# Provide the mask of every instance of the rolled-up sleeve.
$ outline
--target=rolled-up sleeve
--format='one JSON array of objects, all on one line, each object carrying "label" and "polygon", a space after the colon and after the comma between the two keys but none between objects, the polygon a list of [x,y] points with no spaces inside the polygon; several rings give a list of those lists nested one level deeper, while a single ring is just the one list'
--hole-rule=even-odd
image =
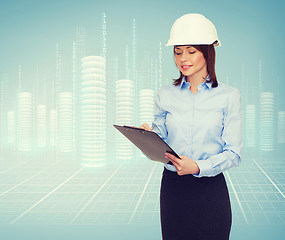
[{"label": "rolled-up sleeve", "polygon": [[200,170],[199,174],[192,174],[197,177],[210,176],[215,176],[224,171],[232,167],[238,166],[241,161],[241,155],[243,146],[242,137],[242,123],[241,100],[241,96],[240,91],[236,89],[230,94],[228,106],[224,114],[224,122],[223,131],[221,137],[224,144],[222,152],[218,154],[210,156],[210,157],[204,160],[195,160]]},{"label": "rolled-up sleeve", "polygon": [[154,132],[155,132],[164,140],[166,139],[168,134],[167,131],[165,123],[166,121],[166,116],[167,112],[163,107],[161,103],[161,90],[159,90],[156,96],[154,107],[154,119],[152,123],[152,127]]}]

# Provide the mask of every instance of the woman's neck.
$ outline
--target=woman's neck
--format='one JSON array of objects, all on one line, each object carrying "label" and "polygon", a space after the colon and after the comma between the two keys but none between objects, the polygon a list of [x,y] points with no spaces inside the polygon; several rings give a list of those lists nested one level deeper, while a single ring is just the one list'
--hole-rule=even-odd
[{"label": "woman's neck", "polygon": [[190,86],[194,88],[195,89],[196,89],[198,85],[204,82],[208,74],[199,74],[201,75],[187,76],[186,77],[186,81],[189,82],[190,82]]}]

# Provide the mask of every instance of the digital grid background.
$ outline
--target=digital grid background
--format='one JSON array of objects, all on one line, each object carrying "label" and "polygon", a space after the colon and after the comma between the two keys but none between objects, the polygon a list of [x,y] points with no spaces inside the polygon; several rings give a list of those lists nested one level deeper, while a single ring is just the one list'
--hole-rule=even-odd
[{"label": "digital grid background", "polygon": [[[159,214],[159,193],[161,176],[163,168],[162,164],[144,158],[139,162],[132,164],[123,162],[99,171],[87,169],[83,167],[79,168],[73,167],[65,163],[52,163],[39,167],[35,163],[23,165],[22,167],[7,167],[0,172],[0,222],[1,226],[24,226],[28,225],[36,227],[38,225],[65,225],[69,227],[83,225],[98,226],[102,225],[109,226],[124,225],[126,227],[150,225],[157,228],[158,234],[160,229]],[[234,227],[243,226],[260,226],[277,225],[281,227],[285,225],[285,163],[281,161],[277,164],[272,165],[271,161],[259,163],[258,159],[244,159],[241,165],[224,173],[230,194],[233,216],[233,223]]]},{"label": "digital grid background", "polygon": [[[172,49],[165,47],[172,24],[179,17],[187,13],[201,13],[214,22],[223,45],[216,50],[217,57],[216,68],[219,81],[241,90],[242,98],[243,130],[244,146],[241,165],[224,172],[230,194],[233,220],[230,240],[283,240],[285,235],[285,155],[284,54],[283,42],[285,37],[284,18],[285,2],[280,0],[203,1],[185,0],[172,1],[106,0],[59,1],[11,0],[1,2],[0,13],[0,223],[0,240],[88,240],[161,240],[159,206],[159,194],[163,165],[147,159],[121,136],[116,135],[112,124],[122,124],[138,126],[143,122],[150,122],[155,94],[160,87],[170,83],[178,74],[173,58]],[[100,110],[93,115],[81,110],[85,108]],[[87,92],[95,86],[97,91]]]}]

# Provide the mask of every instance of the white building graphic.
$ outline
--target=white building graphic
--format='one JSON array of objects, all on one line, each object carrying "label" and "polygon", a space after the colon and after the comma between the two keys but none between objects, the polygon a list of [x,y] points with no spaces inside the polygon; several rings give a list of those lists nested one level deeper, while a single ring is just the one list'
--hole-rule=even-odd
[{"label": "white building graphic", "polygon": [[22,92],[20,93],[19,94],[19,119],[18,123],[19,143],[19,150],[22,151],[31,151],[32,149],[33,125],[32,98],[32,93],[28,92]]},{"label": "white building graphic", "polygon": [[257,128],[256,123],[257,125],[256,107],[254,104],[248,104],[247,106],[246,104],[245,115],[245,146],[249,148],[253,148],[256,147],[256,132]]},{"label": "white building graphic", "polygon": [[81,161],[84,166],[93,167],[101,167],[105,165],[106,159],[106,94],[105,71],[105,58],[98,56],[88,56],[82,58],[82,70],[81,93],[81,157]]},{"label": "white building graphic", "polygon": [[59,98],[59,148],[60,152],[72,152],[73,150],[73,112],[72,93],[70,92],[61,92]]},{"label": "white building graphic", "polygon": [[260,150],[263,151],[273,151],[274,149],[274,101],[274,97],[272,92],[262,92],[260,96]]},{"label": "white building graphic", "polygon": [[38,105],[37,106],[36,120],[37,132],[37,146],[41,147],[45,147],[46,145],[46,127],[47,129],[46,122],[46,106],[42,104]]},{"label": "white building graphic", "polygon": [[[134,90],[133,81],[127,79],[117,80],[116,87],[116,107],[115,105],[116,113],[116,124],[121,125],[127,125],[132,126],[134,121],[134,103],[133,92]],[[134,156],[134,149],[132,143],[124,136],[121,133],[117,132],[116,137],[116,155],[117,159],[128,160],[132,159]]]}]

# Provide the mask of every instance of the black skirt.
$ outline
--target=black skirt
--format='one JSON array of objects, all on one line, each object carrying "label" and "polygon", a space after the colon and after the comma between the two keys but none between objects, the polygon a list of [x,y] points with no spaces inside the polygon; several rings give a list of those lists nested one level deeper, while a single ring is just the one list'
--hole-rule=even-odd
[{"label": "black skirt", "polygon": [[160,209],[162,236],[164,240],[176,240],[181,239],[186,240],[190,239],[209,240],[228,240],[229,238],[232,221],[232,216],[229,193],[223,173],[221,173],[214,177],[204,177],[198,178],[190,174],[181,176],[174,172],[164,169],[161,185],[160,198]]}]

